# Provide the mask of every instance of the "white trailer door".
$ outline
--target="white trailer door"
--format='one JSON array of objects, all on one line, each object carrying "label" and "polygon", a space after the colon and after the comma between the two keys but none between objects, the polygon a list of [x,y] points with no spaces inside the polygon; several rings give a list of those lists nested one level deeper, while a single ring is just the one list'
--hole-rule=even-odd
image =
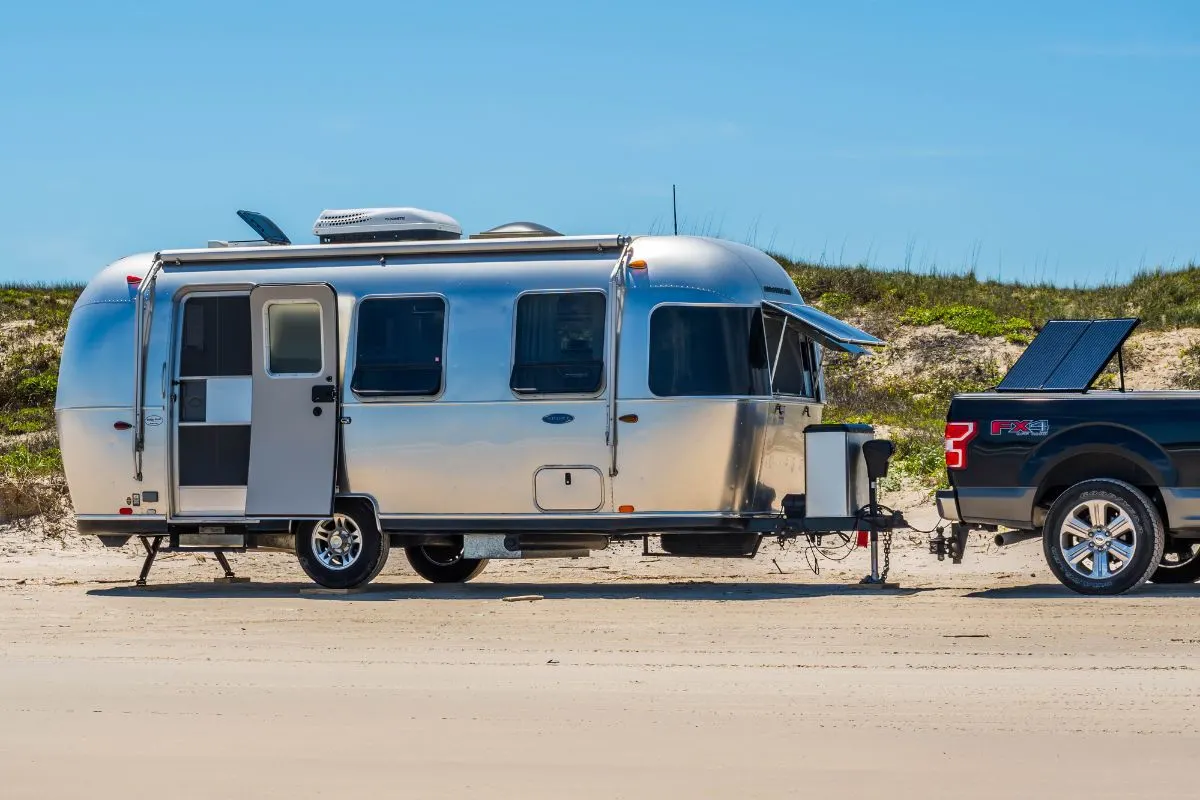
[{"label": "white trailer door", "polygon": [[336,295],[327,283],[283,286],[262,285],[250,293],[253,379],[250,452],[246,509],[247,517],[326,517],[332,510],[338,425],[337,378],[338,373]]}]

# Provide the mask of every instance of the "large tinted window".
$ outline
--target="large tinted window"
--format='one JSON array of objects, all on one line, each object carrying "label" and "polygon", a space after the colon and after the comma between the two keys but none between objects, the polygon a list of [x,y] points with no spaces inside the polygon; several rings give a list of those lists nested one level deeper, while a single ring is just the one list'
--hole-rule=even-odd
[{"label": "large tinted window", "polygon": [[600,390],[603,379],[604,328],[606,304],[604,294],[597,292],[524,294],[517,303],[515,352],[510,384],[513,391],[520,394],[591,394]]},{"label": "large tinted window", "polygon": [[355,365],[351,387],[357,394],[375,396],[432,396],[440,393],[443,381],[443,345],[445,330],[445,302],[439,297],[412,297],[408,298],[376,298],[364,300],[359,307]]},{"label": "large tinted window", "polygon": [[251,329],[249,296],[192,296],[184,304],[180,368],[180,377],[212,377],[247,376],[251,374]]},{"label": "large tinted window", "polygon": [[651,316],[650,338],[649,387],[654,394],[660,396],[681,396],[764,395],[769,393],[769,374],[761,312],[756,308],[700,306],[664,306],[655,310]]},{"label": "large tinted window", "polygon": [[784,316],[767,312],[765,319],[768,352],[774,372],[773,389],[775,394],[790,395],[812,398],[816,398],[817,376],[817,366],[815,362],[815,349],[811,341],[806,338],[797,324],[789,321],[785,324]]}]

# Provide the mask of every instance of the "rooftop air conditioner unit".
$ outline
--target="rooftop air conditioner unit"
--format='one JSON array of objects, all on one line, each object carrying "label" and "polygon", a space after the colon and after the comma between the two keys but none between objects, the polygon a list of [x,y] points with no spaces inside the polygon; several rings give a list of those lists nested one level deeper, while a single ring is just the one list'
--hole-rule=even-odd
[{"label": "rooftop air conditioner unit", "polygon": [[324,210],[314,224],[313,232],[323,244],[434,240],[454,240],[462,238],[462,227],[456,220],[446,214],[414,208],[374,208],[368,209]]}]

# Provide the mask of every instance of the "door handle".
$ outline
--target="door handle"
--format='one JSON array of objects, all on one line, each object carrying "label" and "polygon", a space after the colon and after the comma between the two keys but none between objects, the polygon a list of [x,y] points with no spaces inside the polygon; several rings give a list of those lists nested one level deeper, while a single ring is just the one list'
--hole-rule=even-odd
[{"label": "door handle", "polygon": [[332,403],[336,401],[336,387],[328,384],[311,386],[311,401],[314,403]]}]

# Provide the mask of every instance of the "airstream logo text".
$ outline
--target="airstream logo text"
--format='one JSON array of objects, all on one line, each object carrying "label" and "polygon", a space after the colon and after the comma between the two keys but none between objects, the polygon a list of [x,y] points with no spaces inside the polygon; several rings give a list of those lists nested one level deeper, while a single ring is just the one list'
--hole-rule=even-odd
[{"label": "airstream logo text", "polygon": [[1049,427],[1048,420],[992,420],[991,425],[991,435],[996,436],[1007,435],[1042,437],[1048,435]]},{"label": "airstream logo text", "polygon": [[764,292],[769,293],[787,295],[791,295],[793,291],[787,288],[764,285],[763,288]]},{"label": "airstream logo text", "polygon": [[546,415],[541,419],[548,424],[564,424],[572,422],[574,418],[572,415],[564,413],[556,413]]}]

